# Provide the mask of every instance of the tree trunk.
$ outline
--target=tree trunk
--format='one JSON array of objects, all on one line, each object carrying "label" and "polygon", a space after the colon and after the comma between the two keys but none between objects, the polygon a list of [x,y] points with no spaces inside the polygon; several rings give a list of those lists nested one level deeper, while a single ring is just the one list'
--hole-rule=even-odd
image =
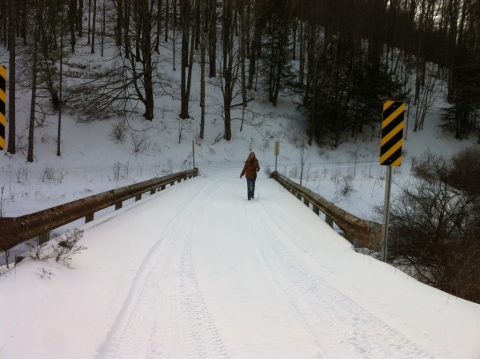
[{"label": "tree trunk", "polygon": [[[78,32],[78,36],[81,37],[83,36],[83,0],[79,0],[79,5],[76,19],[77,23],[76,28],[77,26]],[[105,5],[105,2],[104,3]]]},{"label": "tree trunk", "polygon": [[[201,116],[200,131],[199,135],[200,139],[204,139],[205,118],[205,94],[206,90],[205,86],[205,82],[206,52],[206,43],[207,43],[205,34],[207,30],[206,27],[206,23],[207,19],[201,17],[202,19],[199,33],[200,35],[200,45],[201,57],[200,61],[201,73],[200,96]],[[204,16],[205,14],[205,4],[206,0],[201,0],[201,5],[200,10]]]},{"label": "tree trunk", "polygon": [[155,50],[158,54],[159,52],[159,46],[161,31],[161,15],[162,3],[163,1],[162,0],[158,0],[157,3],[157,29],[156,33]]},{"label": "tree trunk", "polygon": [[299,43],[300,41],[299,48],[299,53],[300,51],[299,58],[299,80],[301,85],[303,85],[304,81],[305,58],[304,43],[304,21],[300,21],[299,36]]},{"label": "tree trunk", "polygon": [[27,32],[27,0],[22,0],[21,17],[21,36],[24,40],[24,45],[28,44],[27,43],[26,30]]},{"label": "tree trunk", "polygon": [[232,20],[230,17],[230,9],[227,7],[231,7],[230,2],[230,0],[226,0],[224,1],[223,2],[223,18],[222,35],[222,39],[223,45],[222,43],[223,55],[223,76],[225,76],[225,69],[227,68],[228,54],[228,50],[229,38],[230,34],[229,27],[230,23]]},{"label": "tree trunk", "polygon": [[72,55],[74,53],[76,44],[75,25],[77,13],[77,9],[76,4],[77,6],[77,1],[75,0],[70,0],[69,5],[68,16],[68,20],[70,29],[70,33],[71,39],[70,39]]},{"label": "tree trunk", "polygon": [[186,91],[186,96],[187,108],[188,106],[190,97],[191,83],[193,66],[193,62],[194,46],[195,40],[194,42],[195,32],[192,28],[191,35],[190,51],[189,58],[188,75]]},{"label": "tree trunk", "polygon": [[182,36],[182,48],[181,71],[181,109],[180,118],[185,119],[190,117],[188,111],[187,84],[187,79],[186,68],[188,67],[189,35],[189,21],[188,17],[190,8],[190,0],[181,0],[181,14]]},{"label": "tree trunk", "polygon": [[217,4],[216,0],[209,0],[209,24],[208,28],[209,32],[209,77],[212,78],[216,76],[216,57],[217,37],[216,33],[217,13]]},{"label": "tree trunk", "polygon": [[145,110],[144,116],[146,120],[152,121],[154,117],[154,106],[153,85],[151,73],[151,68],[150,70],[146,72],[144,76],[145,96],[145,100],[144,104],[146,109]]},{"label": "tree trunk", "polygon": [[232,136],[231,127],[231,106],[232,96],[231,94],[232,90],[230,85],[230,81],[226,82],[225,88],[224,103],[224,112],[225,116],[224,133],[224,139],[228,141],[231,140]]},{"label": "tree trunk", "polygon": [[[246,73],[246,69],[245,65],[246,61],[247,46],[248,40],[249,21],[249,17],[245,15],[245,5],[240,4],[241,24],[241,35],[240,52],[241,74],[241,82],[242,104],[242,121],[240,131],[244,130],[243,129],[244,115],[246,105],[247,107],[247,92]],[[249,6],[247,3],[247,14],[249,11]]]},{"label": "tree trunk", "polygon": [[30,115],[29,130],[28,145],[27,162],[33,162],[34,139],[35,115],[36,101],[37,79],[37,63],[38,53],[37,55],[39,37],[38,24],[38,20],[41,13],[41,9],[43,9],[43,0],[40,0],[40,3],[36,11],[36,20],[34,30],[34,44],[32,64],[32,89],[31,102]]},{"label": "tree trunk", "polygon": [[105,38],[106,20],[106,5],[104,0],[102,8],[102,27],[101,34],[102,32],[101,45],[101,57],[105,56],[104,55],[104,42]]},{"label": "tree trunk", "polygon": [[141,43],[142,55],[142,59],[145,73],[144,77],[145,99],[144,104],[146,109],[144,116],[146,120],[152,121],[154,117],[154,105],[153,82],[152,52],[150,30],[152,28],[153,18],[153,6],[149,11],[148,0],[142,0],[143,7],[140,10],[142,14],[140,27],[142,28],[142,38]]},{"label": "tree trunk", "polygon": [[[63,29],[61,29],[60,36],[60,61],[59,84],[59,95],[58,118],[58,125],[57,146],[57,156],[61,156],[61,129],[62,119],[63,97]],[[63,6],[62,9],[62,20],[64,16],[63,11]]]},{"label": "tree trunk", "polygon": [[168,40],[168,36],[169,16],[170,16],[169,11],[170,11],[169,6],[169,0],[166,0],[166,4],[165,19],[165,35],[164,40],[167,44]]},{"label": "tree trunk", "polygon": [[[140,56],[140,39],[142,35],[143,31],[143,27],[142,22],[143,18],[142,11],[138,5],[138,0],[134,0],[133,3],[133,14],[135,21],[137,24],[135,34],[136,34],[135,39],[135,56],[136,62],[140,62],[141,61]],[[145,0],[139,0],[142,1],[147,1]]]},{"label": "tree trunk", "polygon": [[256,65],[257,59],[257,55],[261,46],[261,35],[262,21],[261,17],[263,16],[262,12],[261,5],[262,4],[260,0],[255,0],[255,25],[253,41],[250,51],[249,68],[249,75],[247,88],[252,90],[253,86],[253,79],[255,74],[257,70]]},{"label": "tree trunk", "polygon": [[93,0],[89,0],[88,5],[88,18],[87,35],[87,43],[89,46],[90,42],[91,26],[91,1]]},{"label": "tree trunk", "polygon": [[237,79],[237,65],[234,66],[234,61],[239,61],[234,55],[234,25],[231,20],[232,18],[232,0],[226,0],[227,2],[225,8],[226,12],[225,16],[231,21],[225,21],[228,41],[222,45],[227,48],[225,52],[227,58],[224,62],[226,67],[223,69],[224,87],[223,91],[224,103],[224,111],[225,121],[224,128],[225,130],[224,135],[224,139],[228,141],[232,139],[231,124],[231,105],[235,83]]},{"label": "tree trunk", "polygon": [[95,33],[96,21],[97,15],[96,17],[97,4],[97,0],[92,0],[94,1],[93,6],[93,13],[92,32],[92,39],[91,50],[91,54],[95,53],[95,47],[94,49],[95,43]]},{"label": "tree trunk", "polygon": [[116,33],[116,43],[118,47],[121,47],[122,39],[122,33],[124,17],[123,12],[123,0],[116,0],[117,6],[116,8],[117,12]]},{"label": "tree trunk", "polygon": [[124,56],[126,57],[130,56],[131,47],[129,38],[130,34],[130,25],[129,27],[130,21],[130,1],[132,0],[123,0],[125,4],[125,10],[123,24],[124,41],[125,45],[125,52]]}]

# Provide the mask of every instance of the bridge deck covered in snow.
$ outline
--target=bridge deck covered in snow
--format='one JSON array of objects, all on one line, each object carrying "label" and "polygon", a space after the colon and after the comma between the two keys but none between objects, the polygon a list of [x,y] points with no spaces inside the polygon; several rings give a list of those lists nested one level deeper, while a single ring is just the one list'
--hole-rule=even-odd
[{"label": "bridge deck covered in snow", "polygon": [[[419,283],[391,266],[354,251],[351,245],[273,179],[258,179],[255,201],[246,201],[246,183],[232,176],[201,177],[181,183],[134,204],[85,225],[81,243],[89,249],[76,256],[70,269],[56,262],[40,262],[27,259],[0,279],[0,358],[332,358],[474,358],[480,356],[480,306],[458,299]],[[55,273],[50,279],[38,277],[40,267]]]}]

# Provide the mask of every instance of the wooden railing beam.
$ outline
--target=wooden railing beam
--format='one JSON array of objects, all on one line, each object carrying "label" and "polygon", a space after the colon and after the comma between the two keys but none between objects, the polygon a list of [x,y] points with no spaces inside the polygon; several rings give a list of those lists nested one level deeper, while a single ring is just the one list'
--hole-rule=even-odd
[{"label": "wooden railing beam", "polygon": [[164,189],[166,185],[171,184],[180,179],[186,178],[189,176],[197,177],[198,173],[198,169],[185,171],[153,179],[101,193],[41,211],[18,217],[6,217],[0,218],[0,250],[4,251],[30,239],[36,237],[79,219],[84,218],[86,222],[93,220],[94,213],[114,205],[116,209],[121,208],[123,201],[139,196],[149,191],[154,191],[158,188]]},{"label": "wooden railing beam", "polygon": [[371,221],[361,219],[347,212],[308,189],[294,182],[277,172],[273,172],[270,176],[284,187],[290,189],[291,193],[301,200],[303,196],[305,205],[308,202],[312,204],[313,208],[316,213],[320,211],[324,213],[326,217],[326,222],[333,227],[334,221],[340,229],[349,234],[349,238],[351,242],[355,239],[364,247],[374,250],[380,250],[381,240],[381,224]]}]

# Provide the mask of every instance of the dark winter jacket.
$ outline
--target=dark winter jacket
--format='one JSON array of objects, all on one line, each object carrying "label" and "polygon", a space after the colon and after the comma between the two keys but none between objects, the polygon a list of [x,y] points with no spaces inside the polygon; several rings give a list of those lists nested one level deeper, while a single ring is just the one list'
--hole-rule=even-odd
[{"label": "dark winter jacket", "polygon": [[247,177],[245,178],[254,179],[257,177],[257,173],[260,169],[259,163],[257,159],[255,157],[253,160],[247,159],[247,160],[242,171],[241,176],[245,175]]}]

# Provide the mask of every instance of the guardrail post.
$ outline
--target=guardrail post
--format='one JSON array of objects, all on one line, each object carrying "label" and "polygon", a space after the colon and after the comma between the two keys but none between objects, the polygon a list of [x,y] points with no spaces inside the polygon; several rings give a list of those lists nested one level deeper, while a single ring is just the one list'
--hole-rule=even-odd
[{"label": "guardrail post", "polygon": [[25,257],[21,256],[17,256],[16,254],[14,264],[15,266],[21,262]]},{"label": "guardrail post", "polygon": [[309,206],[309,202],[307,198],[305,196],[304,199],[304,203],[308,208]]},{"label": "guardrail post", "polygon": [[301,195],[298,191],[296,195],[299,200],[301,200]]},{"label": "guardrail post", "polygon": [[118,210],[122,208],[123,204],[123,202],[119,202],[115,204],[115,210]]},{"label": "guardrail post", "polygon": [[175,183],[175,181],[174,181],[170,183],[170,186],[173,186]]},{"label": "guardrail post", "polygon": [[327,215],[326,214],[325,222],[333,228],[333,219],[331,218]]},{"label": "guardrail post", "polygon": [[162,185],[160,189],[160,190],[164,190],[165,189],[165,185]]},{"label": "guardrail post", "polygon": [[85,223],[86,223],[90,222],[94,220],[94,213],[89,213],[91,214],[86,215],[85,219]]},{"label": "guardrail post", "polygon": [[353,246],[354,242],[353,244],[354,241],[354,236],[351,234],[347,232],[344,232],[344,238],[348,240]]},{"label": "guardrail post", "polygon": [[319,216],[319,208],[314,205],[313,206],[313,210],[316,215]]},{"label": "guardrail post", "polygon": [[151,195],[155,194],[156,190],[156,188],[155,188],[150,191],[150,195]]},{"label": "guardrail post", "polygon": [[142,195],[141,194],[136,196],[135,197],[135,201],[137,201],[141,200]]},{"label": "guardrail post", "polygon": [[48,231],[43,233],[38,236],[38,244],[42,244],[48,242],[50,239],[50,232]]}]

